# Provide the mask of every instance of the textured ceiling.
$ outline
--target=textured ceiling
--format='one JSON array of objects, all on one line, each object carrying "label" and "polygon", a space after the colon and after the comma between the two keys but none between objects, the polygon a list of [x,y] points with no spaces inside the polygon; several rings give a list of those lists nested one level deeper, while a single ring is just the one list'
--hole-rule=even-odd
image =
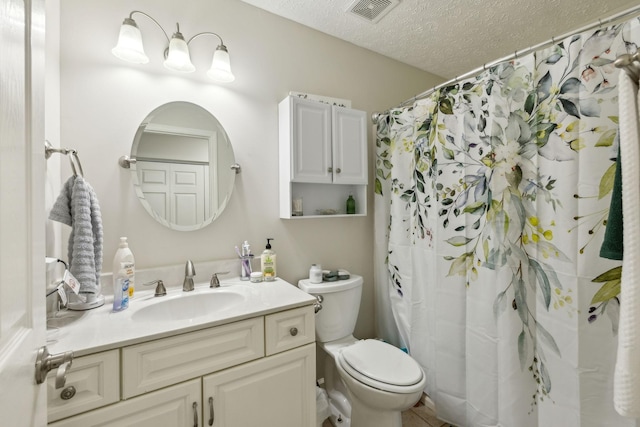
[{"label": "textured ceiling", "polygon": [[640,5],[637,0],[403,0],[375,25],[346,12],[354,0],[241,0],[247,3],[304,25],[445,78],[452,78],[464,74],[489,62],[611,16],[615,13]]}]

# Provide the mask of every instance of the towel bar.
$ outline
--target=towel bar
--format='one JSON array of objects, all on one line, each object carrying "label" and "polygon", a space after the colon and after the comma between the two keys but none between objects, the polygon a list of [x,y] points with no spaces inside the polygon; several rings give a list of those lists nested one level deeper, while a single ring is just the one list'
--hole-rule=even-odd
[{"label": "towel bar", "polygon": [[76,149],[59,148],[55,148],[48,140],[45,140],[45,159],[49,159],[53,153],[58,153],[63,154],[69,156],[71,166],[74,176],[84,176],[83,170]]}]

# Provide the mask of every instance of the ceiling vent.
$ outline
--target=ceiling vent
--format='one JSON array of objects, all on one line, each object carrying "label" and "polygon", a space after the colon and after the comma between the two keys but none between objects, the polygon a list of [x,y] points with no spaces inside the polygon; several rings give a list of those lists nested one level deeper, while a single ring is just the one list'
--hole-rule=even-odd
[{"label": "ceiling vent", "polygon": [[398,4],[400,0],[355,0],[347,9],[348,12],[371,23],[376,23],[381,19]]}]

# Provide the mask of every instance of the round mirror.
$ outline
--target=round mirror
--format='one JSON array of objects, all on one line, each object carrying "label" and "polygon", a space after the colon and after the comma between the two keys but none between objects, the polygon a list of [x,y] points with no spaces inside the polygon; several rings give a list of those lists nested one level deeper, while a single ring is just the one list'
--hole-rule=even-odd
[{"label": "round mirror", "polygon": [[131,171],[137,196],[145,208],[154,219],[173,230],[190,231],[197,230],[208,225],[222,213],[230,198],[234,187],[236,168],[233,150],[225,130],[216,118],[202,107],[188,102],[172,102],[161,106],[152,111],[140,125],[134,139],[131,152]]}]

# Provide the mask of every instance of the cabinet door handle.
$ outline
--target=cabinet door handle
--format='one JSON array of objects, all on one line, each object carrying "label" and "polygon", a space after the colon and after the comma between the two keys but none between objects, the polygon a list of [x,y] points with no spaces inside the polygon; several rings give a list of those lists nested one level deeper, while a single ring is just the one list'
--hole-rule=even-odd
[{"label": "cabinet door handle", "polygon": [[210,417],[208,423],[209,426],[212,426],[214,422],[214,412],[213,401],[213,397],[209,397],[208,403],[209,402],[210,413]]},{"label": "cabinet door handle", "polygon": [[296,336],[298,333],[298,329],[296,327],[292,327],[290,330],[290,335],[292,336]]},{"label": "cabinet door handle", "polygon": [[193,402],[192,408],[193,406],[194,422],[194,427],[198,427],[198,419],[197,402]]},{"label": "cabinet door handle", "polygon": [[337,168],[336,171],[338,174],[341,173],[341,168]]},{"label": "cabinet door handle", "polygon": [[327,169],[329,173],[332,173],[333,172],[333,168],[332,167],[328,167],[328,169]]}]

